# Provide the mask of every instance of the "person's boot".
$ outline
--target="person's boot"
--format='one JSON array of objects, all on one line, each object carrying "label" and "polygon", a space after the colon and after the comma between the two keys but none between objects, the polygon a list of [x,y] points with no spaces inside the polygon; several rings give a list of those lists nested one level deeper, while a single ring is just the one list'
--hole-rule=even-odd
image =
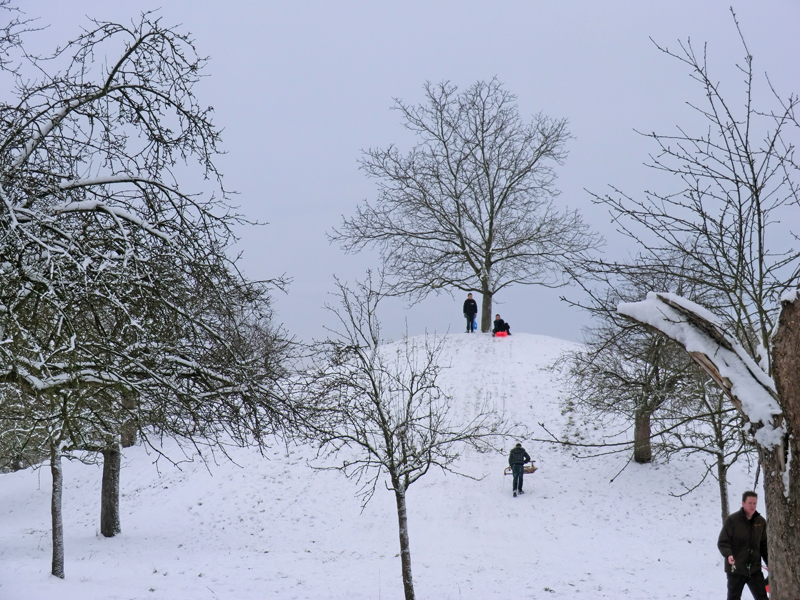
[{"label": "person's boot", "polygon": [[516,497],[517,495],[517,491],[513,491],[513,497]]}]

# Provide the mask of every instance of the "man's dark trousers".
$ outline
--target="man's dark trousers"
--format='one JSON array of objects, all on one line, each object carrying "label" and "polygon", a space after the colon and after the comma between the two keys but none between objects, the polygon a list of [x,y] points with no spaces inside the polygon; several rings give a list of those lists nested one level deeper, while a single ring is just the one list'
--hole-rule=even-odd
[{"label": "man's dark trousers", "polygon": [[513,491],[517,491],[522,492],[523,481],[524,465],[522,464],[512,464],[511,467],[513,476],[513,480],[512,484],[513,488]]},{"label": "man's dark trousers", "polygon": [[748,576],[735,574],[736,573],[727,574],[728,593],[727,600],[741,600],[743,588],[747,585],[755,600],[767,600],[768,598],[765,587],[765,581],[761,570]]}]

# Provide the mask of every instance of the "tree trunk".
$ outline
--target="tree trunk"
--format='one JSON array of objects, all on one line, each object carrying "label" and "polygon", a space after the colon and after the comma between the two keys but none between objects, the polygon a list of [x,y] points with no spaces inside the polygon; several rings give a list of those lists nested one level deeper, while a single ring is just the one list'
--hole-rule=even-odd
[{"label": "tree trunk", "polygon": [[103,536],[112,537],[121,532],[119,506],[119,488],[121,464],[121,453],[118,445],[103,450],[103,473],[102,480],[100,530]]},{"label": "tree trunk", "polygon": [[719,488],[721,507],[721,514],[723,524],[729,513],[728,483],[727,480],[727,467],[725,464],[724,457],[721,453],[717,455],[717,476]]},{"label": "tree trunk", "polygon": [[414,600],[415,596],[414,592],[412,575],[410,545],[408,532],[407,513],[405,490],[401,485],[397,484],[394,488],[396,500],[399,530],[400,548],[402,574],[405,596],[405,600]]},{"label": "tree trunk", "polygon": [[[135,419],[129,418],[123,425],[121,429],[121,444],[122,448],[126,448],[131,447],[136,444],[138,431],[137,427],[137,423]],[[122,394],[122,406],[132,412],[136,407],[136,397],[130,394]]]},{"label": "tree trunk", "polygon": [[121,435],[120,439],[122,448],[126,448],[134,446],[137,442],[138,432],[136,424],[132,419],[123,425],[121,429]]},{"label": "tree trunk", "polygon": [[52,480],[51,511],[52,523],[52,575],[63,579],[65,576],[64,561],[63,517],[62,510],[63,476],[60,452],[56,443],[50,442],[50,457]]},{"label": "tree trunk", "polygon": [[483,291],[482,294],[481,317],[481,332],[486,333],[491,330],[493,321],[492,308],[492,304],[493,294],[488,291]]},{"label": "tree trunk", "polygon": [[769,450],[760,447],[761,462],[764,474],[765,501],[767,510],[771,600],[795,600],[800,597],[800,447],[797,436],[800,432],[800,298],[791,302],[784,302],[773,342],[773,372],[777,392],[785,420],[787,434],[782,444]]},{"label": "tree trunk", "polygon": [[731,465],[737,460],[738,456],[734,454],[731,464],[726,464],[725,457],[726,443],[727,445],[725,426],[723,421],[722,412],[724,407],[725,395],[723,392],[715,395],[716,401],[713,407],[709,400],[708,396],[706,396],[706,405],[712,415],[712,422],[716,447],[717,451],[716,458],[717,476],[719,491],[722,521],[723,525],[730,512],[727,472]]},{"label": "tree trunk", "polygon": [[651,418],[652,412],[644,408],[640,408],[636,410],[634,418],[634,461],[641,464],[651,463],[652,459],[651,434]]}]

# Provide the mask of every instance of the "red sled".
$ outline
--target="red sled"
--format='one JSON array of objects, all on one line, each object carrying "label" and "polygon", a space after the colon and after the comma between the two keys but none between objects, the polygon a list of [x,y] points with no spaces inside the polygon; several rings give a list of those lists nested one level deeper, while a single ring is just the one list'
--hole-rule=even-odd
[{"label": "red sled", "polygon": [[508,333],[505,331],[499,331],[494,334],[495,337],[507,337]]}]

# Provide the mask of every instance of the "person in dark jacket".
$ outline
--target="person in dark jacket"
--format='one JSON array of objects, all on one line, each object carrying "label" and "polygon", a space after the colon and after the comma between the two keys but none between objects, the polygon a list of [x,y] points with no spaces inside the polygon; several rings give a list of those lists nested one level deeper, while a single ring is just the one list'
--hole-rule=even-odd
[{"label": "person in dark jacket", "polygon": [[504,331],[510,336],[510,328],[509,324],[502,319],[499,314],[497,314],[493,325],[492,335],[494,336],[497,332]]},{"label": "person in dark jacket", "polygon": [[463,308],[463,313],[467,321],[467,326],[466,333],[474,332],[474,328],[473,326],[478,309],[476,301],[473,298],[471,293],[469,293],[467,298],[464,303]]},{"label": "person in dark jacket", "polygon": [[524,464],[530,462],[531,458],[524,448],[522,447],[521,443],[517,443],[515,447],[510,451],[509,458],[509,464],[512,470],[513,479],[512,483],[513,489],[513,496],[515,497],[519,494],[523,494],[523,489]]},{"label": "person in dark jacket", "polygon": [[767,521],[756,511],[757,495],[754,491],[745,491],[742,497],[742,509],[726,517],[718,539],[718,547],[725,560],[725,571],[727,575],[728,600],[740,600],[745,585],[747,585],[755,600],[767,600],[768,596],[765,587],[765,582],[761,568],[761,559],[768,565],[767,540]]}]

